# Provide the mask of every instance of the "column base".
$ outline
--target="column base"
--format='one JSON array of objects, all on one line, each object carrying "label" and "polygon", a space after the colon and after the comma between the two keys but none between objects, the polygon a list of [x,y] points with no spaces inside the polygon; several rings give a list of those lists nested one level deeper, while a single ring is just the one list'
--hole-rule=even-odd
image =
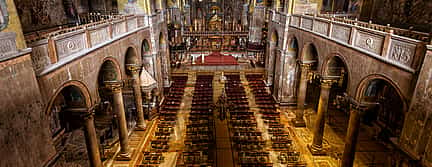
[{"label": "column base", "polygon": [[115,159],[118,161],[130,161],[132,156],[131,157],[132,153],[128,152],[126,153],[119,153]]},{"label": "column base", "polygon": [[312,155],[319,156],[323,156],[327,155],[327,151],[321,146],[311,145],[307,145],[308,148]]},{"label": "column base", "polygon": [[301,119],[295,119],[292,121],[294,125],[294,126],[299,128],[300,127],[306,127],[306,124],[303,118]]}]

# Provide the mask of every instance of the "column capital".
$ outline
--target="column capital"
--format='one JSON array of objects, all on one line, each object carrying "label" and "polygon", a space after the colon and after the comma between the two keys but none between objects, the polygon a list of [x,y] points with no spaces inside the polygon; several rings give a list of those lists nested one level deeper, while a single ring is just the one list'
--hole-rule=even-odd
[{"label": "column capital", "polygon": [[140,65],[136,64],[126,64],[126,66],[127,70],[128,70],[132,73],[138,73],[141,67]]},{"label": "column capital", "polygon": [[121,81],[105,81],[104,84],[105,84],[105,88],[106,88],[114,92],[115,93],[120,92],[123,86],[123,82]]},{"label": "column capital", "polygon": [[142,67],[138,64],[126,64],[126,68],[131,71],[137,71],[138,69],[138,72],[141,68]]},{"label": "column capital", "polygon": [[337,83],[338,80],[332,79],[327,79],[321,78],[321,86],[324,88],[331,88],[332,84]]},{"label": "column capital", "polygon": [[305,70],[305,71],[309,71],[311,68],[313,64],[311,63],[301,63],[300,61],[300,66],[302,71]]}]

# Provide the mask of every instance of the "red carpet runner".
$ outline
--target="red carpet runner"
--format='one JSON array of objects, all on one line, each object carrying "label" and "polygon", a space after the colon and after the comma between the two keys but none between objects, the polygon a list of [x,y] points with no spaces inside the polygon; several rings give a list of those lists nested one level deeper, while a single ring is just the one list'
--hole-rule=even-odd
[{"label": "red carpet runner", "polygon": [[195,65],[238,65],[237,61],[233,56],[229,55],[224,55],[218,52],[214,52],[209,55],[204,57],[204,64],[202,61],[202,56],[198,57],[195,61]]}]

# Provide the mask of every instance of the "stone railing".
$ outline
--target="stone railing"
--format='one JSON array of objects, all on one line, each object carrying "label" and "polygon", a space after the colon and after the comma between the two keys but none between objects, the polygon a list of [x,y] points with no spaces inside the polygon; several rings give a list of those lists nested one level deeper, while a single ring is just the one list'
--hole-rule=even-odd
[{"label": "stone railing", "polygon": [[[120,15],[114,15],[108,16],[106,20],[105,17],[99,17],[96,15],[94,15],[95,17],[93,18],[93,14],[91,18],[89,17],[88,19],[100,20],[98,21],[97,21],[85,24],[79,24],[75,26],[65,28],[61,26],[60,27],[44,30],[34,32],[25,34],[25,39],[27,43],[30,43],[41,40],[46,39],[51,36],[55,36],[57,35],[80,30],[84,29],[88,27],[96,26],[101,24],[105,24],[108,22],[113,22],[117,20],[121,20],[130,16]],[[85,20],[88,21],[90,20]]]},{"label": "stone railing", "polygon": [[431,40],[431,34],[427,33],[404,29],[393,27],[389,25],[386,26],[377,24],[373,24],[372,21],[368,22],[359,21],[356,19],[350,19],[347,17],[343,15],[331,15],[325,14],[327,15],[319,15],[315,17],[317,17],[325,19],[332,20],[336,22],[340,22],[357,26],[371,29],[384,32],[389,32],[391,29],[393,32],[393,34],[410,38],[423,41],[428,42]]},{"label": "stone railing", "polygon": [[60,30],[49,33],[45,36],[39,37],[37,41],[32,40],[28,40],[28,46],[32,48],[32,53],[33,65],[36,72],[38,74],[66,63],[93,50],[110,43],[114,41],[149,25],[149,16],[128,15],[116,18],[79,26]]},{"label": "stone railing", "polygon": [[267,10],[266,13],[266,17],[267,17],[269,18],[265,20],[267,21],[271,21],[274,22],[278,24],[284,25],[286,24],[287,16],[288,18],[287,14],[273,10]]},{"label": "stone railing", "polygon": [[[386,27],[384,29],[380,29],[378,25],[365,25],[362,23],[358,23],[354,20],[347,20],[341,19],[304,15],[292,15],[290,19],[289,26],[313,33],[341,44],[355,49],[364,53],[372,56],[380,60],[396,66],[410,72],[414,72],[418,67],[419,63],[424,55],[424,51],[425,41],[406,37],[396,34],[394,28]],[[428,38],[428,34],[418,33],[418,35],[425,35],[421,37]]]}]

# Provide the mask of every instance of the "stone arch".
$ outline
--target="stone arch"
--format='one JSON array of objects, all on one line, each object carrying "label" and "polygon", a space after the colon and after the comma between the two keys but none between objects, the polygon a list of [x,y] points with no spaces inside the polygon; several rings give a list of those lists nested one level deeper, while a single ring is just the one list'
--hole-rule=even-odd
[{"label": "stone arch", "polygon": [[62,84],[51,97],[45,111],[47,112],[44,112],[48,115],[50,114],[53,103],[60,93],[67,87],[76,87],[81,93],[85,99],[85,107],[90,108],[92,105],[92,100],[89,89],[88,88],[85,84],[80,81],[75,80],[71,80]]},{"label": "stone arch", "polygon": [[[343,96],[345,92],[346,93],[347,93],[350,87],[351,78],[350,71],[350,70],[347,65],[345,58],[340,55],[341,54],[335,53],[333,53],[328,56],[327,56],[323,62],[323,63],[320,74],[326,78],[332,78],[338,81],[332,85],[330,90],[329,97],[329,108],[333,109],[337,108],[336,103],[337,105],[337,96]],[[344,107],[338,109],[341,110],[345,112],[349,112],[348,108]],[[329,117],[333,117],[334,112],[328,112],[329,116]],[[331,121],[332,119],[328,120]]]},{"label": "stone arch", "polygon": [[294,35],[290,35],[292,36],[288,37],[289,41],[288,39],[287,45],[288,51],[293,51],[297,52],[296,55],[296,60],[299,56],[299,53],[298,55],[299,49],[300,47],[298,38]]},{"label": "stone arch", "polygon": [[365,90],[368,85],[367,85],[370,81],[378,79],[383,80],[390,84],[393,88],[395,88],[399,96],[406,102],[405,98],[400,88],[396,83],[396,82],[387,76],[386,76],[382,74],[372,74],[367,76],[362,79],[357,87],[355,97],[355,99],[360,100],[361,100],[362,94]]},{"label": "stone arch", "polygon": [[[97,84],[98,82],[99,84],[99,78],[101,73],[103,73],[103,68],[105,67],[109,67],[107,68],[112,69],[111,72],[117,75],[115,75],[114,79],[118,80],[122,80],[123,77],[122,76],[121,68],[120,64],[117,59],[116,59],[112,57],[106,57],[103,61],[99,67],[98,76]],[[109,78],[110,80],[114,78]]]},{"label": "stone arch", "polygon": [[279,36],[277,30],[273,30],[271,35],[270,42],[275,42],[275,46],[278,46]]},{"label": "stone arch", "polygon": [[381,104],[380,107],[375,108],[367,112],[366,113],[363,120],[367,124],[377,121],[384,125],[383,129],[385,134],[390,136],[399,136],[401,132],[403,125],[404,119],[407,112],[407,100],[403,95],[398,85],[390,78],[384,75],[380,74],[372,74],[362,79],[360,83],[357,88],[356,95],[356,99],[361,102],[367,102],[372,103],[377,102]]},{"label": "stone arch", "polygon": [[309,43],[305,43],[307,44],[303,45],[302,51],[300,57],[301,62],[304,63],[314,63],[319,64],[319,53],[317,48],[315,44],[311,42]]},{"label": "stone arch", "polygon": [[170,59],[168,44],[166,39],[166,35],[162,32],[160,32],[159,35],[159,46],[158,52],[159,50],[159,54],[158,58],[161,65],[161,75],[164,87],[169,87],[170,77],[169,75]]},{"label": "stone arch", "polygon": [[278,61],[276,61],[278,53],[279,37],[277,30],[273,30],[270,36],[268,48],[267,52],[266,63],[266,69],[268,70],[267,77],[268,75],[268,79],[267,82],[272,85],[274,85],[275,80],[276,82],[276,78],[275,76],[277,71],[276,69],[278,65],[275,63]]},{"label": "stone arch", "polygon": [[[319,70],[320,64],[319,62],[322,61],[319,56],[318,50],[316,46],[313,42],[310,42],[303,45],[302,50],[299,56],[299,63],[302,64],[308,64],[308,70],[307,72],[306,70],[304,75],[310,75],[307,73],[311,72],[315,72],[314,73]],[[312,108],[316,111],[318,107],[320,92],[320,82],[316,79],[312,79],[311,81],[307,82],[306,95],[306,103],[308,107],[308,108]],[[304,72],[304,71],[303,67],[300,71]]]},{"label": "stone arch", "polygon": [[128,47],[125,54],[125,65],[130,64],[139,64],[139,57],[137,53],[135,48],[133,47]]},{"label": "stone arch", "polygon": [[142,63],[140,61],[140,55],[139,57],[136,51],[133,47],[128,47],[127,50],[125,54],[125,58],[124,62],[126,75],[129,76],[131,75],[131,69],[128,68],[132,66],[136,67],[139,67]]},{"label": "stone arch", "polygon": [[347,62],[345,58],[338,53],[334,53],[330,54],[323,63],[322,68],[320,73],[324,76],[340,76],[342,71],[331,71],[334,69],[331,69],[332,67],[341,68],[343,67],[344,76],[346,76],[346,88],[350,88],[351,78],[351,70],[346,62]]},{"label": "stone arch", "polygon": [[65,154],[57,161],[65,161],[64,157],[74,156],[74,160],[68,160],[70,165],[75,164],[78,166],[88,166],[90,164],[100,163],[100,157],[91,155],[99,155],[98,148],[93,141],[97,141],[97,138],[89,138],[88,132],[92,130],[94,134],[94,129],[81,130],[83,126],[88,129],[89,122],[82,118],[88,116],[93,106],[91,103],[91,99],[89,91],[86,85],[79,81],[73,80],[65,83],[58,89],[51,99],[46,112],[49,124],[49,130],[56,150],[62,148],[65,150],[81,150],[80,153],[69,151],[62,152],[59,154]]},{"label": "stone arch", "polygon": [[145,54],[143,53],[150,52],[151,47],[148,39],[143,39],[141,46],[141,52],[143,56]]},{"label": "stone arch", "polygon": [[155,69],[154,64],[156,63],[152,56],[149,54],[151,54],[150,50],[151,52],[150,44],[147,39],[145,39],[142,41],[141,48],[141,55],[142,63],[144,67],[145,70],[154,77],[155,77]]},{"label": "stone arch", "polygon": [[159,50],[164,49],[166,46],[166,42],[165,37],[162,31],[161,33],[160,31],[159,36],[159,41],[158,46],[159,44],[158,48],[159,46]]},{"label": "stone arch", "polygon": [[[281,61],[282,70],[281,73],[281,78],[279,82],[275,84],[275,89],[280,89],[277,91],[275,91],[275,97],[279,97],[279,100],[281,103],[292,104],[296,103],[297,92],[297,88],[299,84],[299,80],[300,76],[299,73],[300,69],[299,65],[296,60],[297,60],[299,53],[299,43],[297,39],[294,35],[290,35],[288,39],[284,60]],[[277,84],[281,84],[278,87]]]}]

